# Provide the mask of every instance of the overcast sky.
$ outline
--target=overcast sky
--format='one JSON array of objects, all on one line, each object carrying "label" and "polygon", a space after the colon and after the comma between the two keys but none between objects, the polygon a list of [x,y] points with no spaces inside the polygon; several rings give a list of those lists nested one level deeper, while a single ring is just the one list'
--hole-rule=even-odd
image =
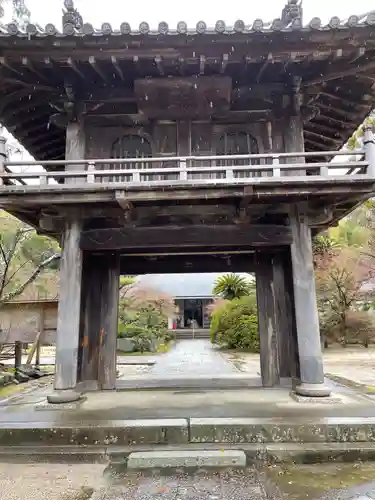
[{"label": "overcast sky", "polygon": [[[151,27],[156,27],[159,21],[167,21],[171,27],[175,27],[180,20],[185,20],[192,28],[200,20],[204,20],[207,24],[213,26],[216,20],[222,19],[229,25],[233,25],[237,19],[243,19],[246,23],[250,23],[255,19],[260,17],[265,21],[269,21],[276,17],[279,17],[286,0],[264,0],[259,2],[247,0],[237,0],[233,2],[226,0],[189,0],[185,2],[178,0],[143,0],[139,2],[131,3],[125,0],[75,0],[75,5],[81,13],[85,21],[100,27],[103,22],[111,22],[114,28],[118,28],[123,21],[127,21],[135,28],[143,21],[148,21]],[[375,0],[359,0],[355,2],[339,0],[303,0],[304,14],[304,22],[306,23],[314,16],[321,17],[324,22],[334,15],[344,19],[353,14],[359,15],[369,11],[375,9]],[[43,25],[49,22],[61,25],[61,16],[63,0],[25,0],[32,13],[32,20]]]}]

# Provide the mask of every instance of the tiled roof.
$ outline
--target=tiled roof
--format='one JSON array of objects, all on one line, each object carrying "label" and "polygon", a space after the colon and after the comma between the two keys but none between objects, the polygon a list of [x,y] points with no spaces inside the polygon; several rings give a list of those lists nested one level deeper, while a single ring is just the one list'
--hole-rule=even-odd
[{"label": "tiled roof", "polygon": [[239,19],[232,25],[228,25],[222,20],[218,20],[214,26],[209,27],[204,21],[200,21],[194,26],[188,26],[186,22],[181,21],[174,27],[169,26],[167,22],[160,22],[157,29],[151,29],[149,23],[144,21],[137,26],[131,26],[127,21],[114,28],[109,22],[103,22],[100,28],[95,28],[89,23],[84,23],[80,29],[76,29],[72,23],[66,23],[62,30],[49,22],[44,28],[36,24],[29,23],[23,31],[15,22],[0,26],[0,37],[35,37],[42,38],[51,36],[58,37],[67,37],[71,36],[82,37],[100,37],[104,36],[141,35],[145,36],[184,35],[222,34],[226,35],[255,33],[266,34],[277,32],[288,32],[293,31],[312,32],[317,31],[322,32],[332,30],[350,30],[356,27],[362,27],[375,26],[375,10],[362,15],[352,15],[343,20],[335,16],[325,25],[319,17],[315,17],[306,24],[302,24],[301,19],[298,17],[286,25],[279,17],[270,22],[266,22],[261,19],[255,19],[251,24]]},{"label": "tiled roof", "polygon": [[180,298],[184,297],[189,298],[195,298],[212,297],[212,293],[215,283],[218,278],[227,273],[196,273],[192,274],[178,273],[173,275],[159,274],[143,275],[138,278],[138,283],[142,286],[164,292],[175,298]]}]

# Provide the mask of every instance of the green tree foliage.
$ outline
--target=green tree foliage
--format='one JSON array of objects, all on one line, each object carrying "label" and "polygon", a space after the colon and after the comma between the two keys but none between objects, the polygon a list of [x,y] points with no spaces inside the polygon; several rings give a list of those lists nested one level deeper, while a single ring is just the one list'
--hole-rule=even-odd
[{"label": "green tree foliage", "polygon": [[60,256],[58,245],[51,239],[38,235],[34,230],[18,221],[4,212],[0,212],[0,305],[5,302],[16,299],[32,284],[37,280],[44,271],[56,268],[58,260]]},{"label": "green tree foliage", "polygon": [[142,352],[149,350],[153,344],[162,343],[168,340],[168,317],[175,312],[175,306],[173,298],[166,294],[154,290],[141,287],[132,284],[126,291],[126,293],[121,295],[119,310],[118,338],[132,338],[135,343],[135,350]]},{"label": "green tree foliage", "polygon": [[362,147],[363,130],[366,125],[370,125],[370,126],[374,127],[375,123],[375,116],[371,115],[364,121],[364,122],[351,137],[348,141],[347,146],[349,149],[353,150]]},{"label": "green tree foliage", "polygon": [[211,341],[217,345],[231,349],[237,348],[244,349],[254,352],[259,352],[259,343],[257,311],[255,295],[253,294],[222,303],[212,314],[210,329]]},{"label": "green tree foliage", "polygon": [[244,277],[232,273],[221,276],[217,279],[214,286],[213,291],[213,295],[227,300],[231,300],[245,296],[249,295],[253,292],[255,287],[254,283]]}]

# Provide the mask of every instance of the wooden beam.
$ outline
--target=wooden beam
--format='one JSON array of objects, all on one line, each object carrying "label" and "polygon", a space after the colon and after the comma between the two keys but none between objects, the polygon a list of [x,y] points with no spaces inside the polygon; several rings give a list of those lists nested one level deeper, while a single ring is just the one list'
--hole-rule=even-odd
[{"label": "wooden beam", "polygon": [[310,131],[305,128],[303,132],[305,134],[303,135],[311,136],[323,141],[323,142],[332,144],[337,145],[341,144],[342,141],[340,140],[335,139],[328,136],[316,133],[317,132]]},{"label": "wooden beam", "polygon": [[18,102],[26,97],[32,96],[33,97],[37,95],[41,92],[44,94],[44,100],[46,97],[45,93],[57,94],[56,90],[51,87],[47,86],[40,86],[40,88],[36,88],[32,93],[29,88],[24,88],[8,94],[6,94],[2,97],[0,105],[0,113],[3,113],[7,106],[13,106],[14,110],[14,102]]},{"label": "wooden beam", "polygon": [[309,129],[315,130],[319,133],[320,132],[324,132],[325,134],[329,134],[329,138],[330,137],[338,139],[341,139],[341,135],[340,132],[345,133],[347,132],[344,130],[338,130],[340,129],[330,127],[323,124],[317,123],[314,121],[310,121],[304,125],[304,130],[311,130]]},{"label": "wooden beam", "polygon": [[269,53],[266,59],[261,67],[256,79],[257,83],[261,83],[260,82],[264,73],[270,64],[273,63],[273,57],[272,53]]},{"label": "wooden beam", "polygon": [[335,80],[342,78],[371,70],[375,67],[375,60],[371,60],[362,66],[357,66],[353,67],[351,66],[345,69],[337,69],[331,68],[331,70],[319,77],[309,80],[303,81],[303,86],[306,87],[311,85],[315,85],[319,83]]},{"label": "wooden beam", "polygon": [[171,254],[169,251],[168,254],[160,255],[123,255],[121,258],[120,270],[122,275],[158,274],[179,273],[196,273],[219,272],[255,272],[254,253],[215,253],[207,252],[206,254],[192,253],[179,253]]},{"label": "wooden beam", "polygon": [[289,66],[293,64],[296,61],[298,53],[296,52],[292,52],[291,51],[290,56],[286,62],[285,62],[283,66],[283,70],[284,72],[288,72],[288,70]]},{"label": "wooden beam", "polygon": [[179,71],[181,76],[184,76],[186,71],[186,62],[184,58],[181,57],[178,59],[179,63]]},{"label": "wooden beam", "polygon": [[220,73],[224,74],[228,64],[229,59],[229,55],[227,54],[223,54],[221,63],[220,72]]},{"label": "wooden beam", "polygon": [[305,142],[312,145],[313,146],[312,150],[313,149],[317,148],[322,151],[326,151],[327,147],[327,145],[326,144],[317,142],[307,137],[305,138]]},{"label": "wooden beam", "polygon": [[83,73],[81,72],[72,58],[73,57],[68,57],[67,59],[67,63],[70,68],[83,80],[87,80],[86,79]]},{"label": "wooden beam", "polygon": [[361,116],[361,113],[355,113],[348,110],[345,110],[341,108],[336,108],[336,107],[325,104],[318,100],[315,103],[316,106],[323,109],[334,113],[338,115],[346,117],[354,120]]},{"label": "wooden beam", "polygon": [[111,56],[111,60],[112,64],[114,67],[117,74],[123,82],[124,81],[125,81],[124,75],[122,70],[120,66],[116,57],[115,56]]},{"label": "wooden beam", "polygon": [[346,121],[337,119],[322,113],[320,114],[319,114],[317,118],[320,120],[326,120],[337,124],[343,128],[352,130],[353,128],[353,124],[349,123]]},{"label": "wooden beam", "polygon": [[26,57],[22,57],[22,64],[28,68],[29,70],[40,78],[40,80],[44,81],[48,81],[48,79],[40,72],[35,68],[33,64],[29,58],[25,56]]},{"label": "wooden beam", "polygon": [[90,56],[89,59],[89,63],[94,70],[100,77],[104,82],[105,83],[109,82],[108,81],[108,80],[104,73],[99,66],[99,65],[94,56]]},{"label": "wooden beam", "polygon": [[51,145],[52,146],[56,144],[61,143],[63,144],[63,139],[60,135],[51,141],[47,134],[46,136],[45,141],[45,142],[35,149],[33,147],[33,153],[35,154],[39,153],[38,154],[48,149],[51,149]]},{"label": "wooden beam", "polygon": [[111,88],[94,88],[90,89],[85,92],[80,96],[82,100],[87,103],[114,103],[120,102],[124,103],[133,102],[137,100],[134,94],[134,91],[127,87],[109,89]]},{"label": "wooden beam", "polygon": [[235,225],[231,226],[221,225],[213,226],[201,225],[184,227],[174,226],[160,227],[102,229],[86,231],[82,234],[81,247],[86,250],[119,250],[156,247],[161,248],[168,248],[176,246],[183,247],[208,247],[221,246],[225,247],[232,245],[258,247],[277,245],[288,245],[291,241],[291,233],[287,226],[263,225],[253,225],[247,226]]},{"label": "wooden beam", "polygon": [[164,76],[164,70],[163,66],[162,57],[159,55],[155,57],[154,61],[158,71],[161,76]]},{"label": "wooden beam", "polygon": [[356,51],[355,55],[349,61],[349,63],[351,63],[355,62],[359,59],[364,56],[366,52],[366,48],[364,47],[359,47]]},{"label": "wooden beam", "polygon": [[351,106],[355,108],[363,108],[365,109],[369,107],[369,105],[364,103],[359,102],[350,100],[337,93],[330,92],[327,90],[322,89],[319,93],[319,95],[331,98],[332,99],[337,100],[344,104],[348,106]]},{"label": "wooden beam", "polygon": [[[5,57],[0,57],[0,66],[2,66],[6,68],[10,71],[14,73],[23,78],[24,77],[23,73],[16,69],[9,63]],[[21,82],[24,84],[26,84],[26,82]]]},{"label": "wooden beam", "polygon": [[200,75],[204,75],[205,71],[206,57],[203,55],[201,55],[200,58]]}]

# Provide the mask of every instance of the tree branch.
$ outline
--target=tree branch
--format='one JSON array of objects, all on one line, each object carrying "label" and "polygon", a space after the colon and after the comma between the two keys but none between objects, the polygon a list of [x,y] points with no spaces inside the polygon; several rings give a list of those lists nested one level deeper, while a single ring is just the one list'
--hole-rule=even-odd
[{"label": "tree branch", "polygon": [[61,257],[59,253],[56,253],[50,257],[46,259],[40,264],[38,266],[24,283],[13,291],[6,295],[2,298],[0,298],[0,303],[8,302],[21,294],[25,290],[28,285],[32,283],[45,268],[54,261]]}]

